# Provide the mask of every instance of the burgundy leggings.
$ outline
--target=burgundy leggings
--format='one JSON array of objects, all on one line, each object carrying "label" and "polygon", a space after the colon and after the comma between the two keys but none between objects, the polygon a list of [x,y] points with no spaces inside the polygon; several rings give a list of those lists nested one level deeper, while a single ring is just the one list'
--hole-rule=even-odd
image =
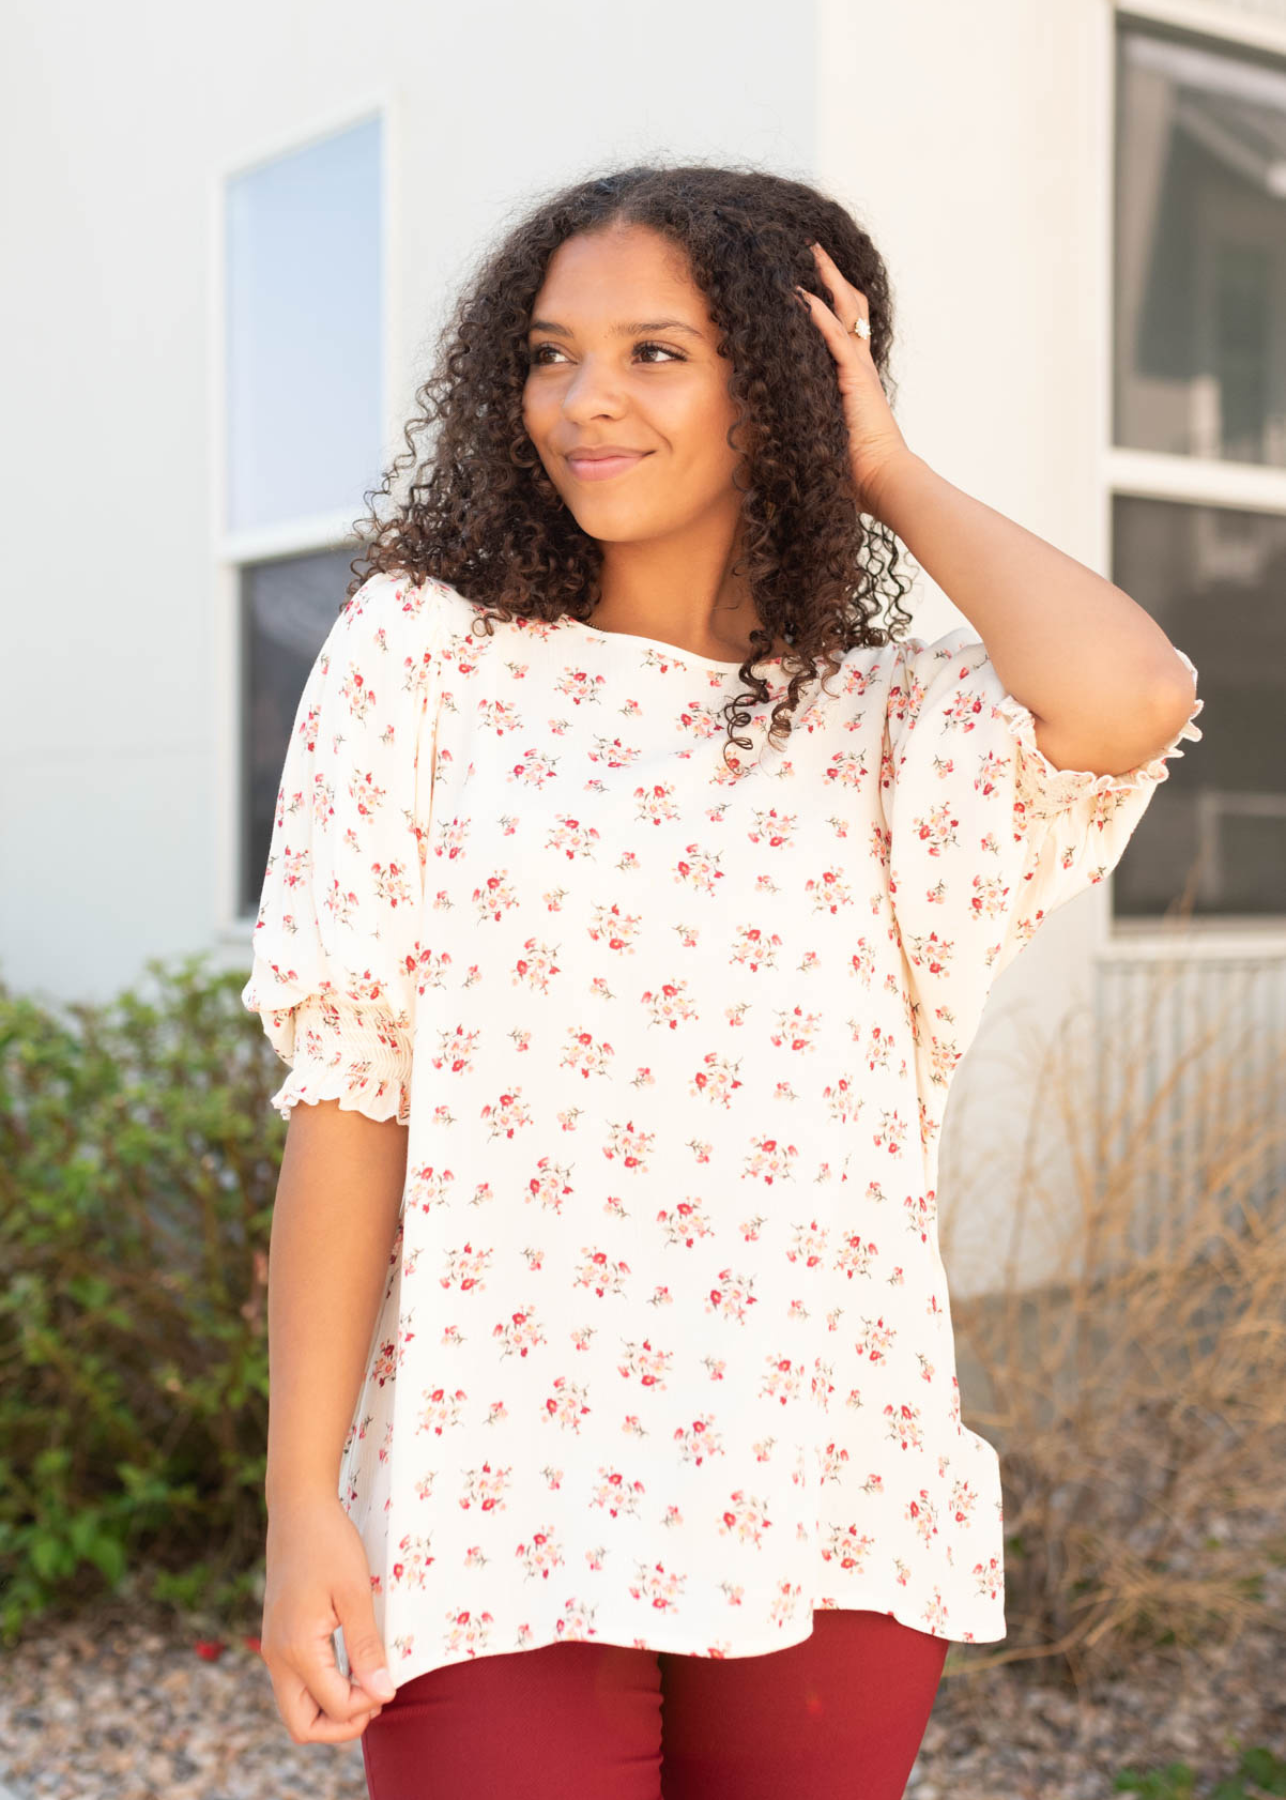
[{"label": "burgundy leggings", "polygon": [[750,1657],[711,1658],[582,1641],[488,1655],[428,1671],[402,1684],[361,1736],[369,1800],[601,1800],[887,1800],[901,1800],[939,1685],[949,1641],[907,1626],[880,1612],[825,1609],[813,1613],[813,1635],[800,1644]]}]

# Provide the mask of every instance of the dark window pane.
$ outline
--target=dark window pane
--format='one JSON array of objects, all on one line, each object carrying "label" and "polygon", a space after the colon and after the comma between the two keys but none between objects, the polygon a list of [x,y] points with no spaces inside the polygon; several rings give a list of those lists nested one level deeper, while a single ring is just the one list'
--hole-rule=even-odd
[{"label": "dark window pane", "polygon": [[1286,468],[1286,134],[1286,65],[1242,51],[1215,50],[1170,34],[1129,26],[1119,31],[1116,142],[1115,353],[1114,442],[1125,447]]},{"label": "dark window pane", "polygon": [[242,910],[256,913],[269,849],[282,768],[294,718],[308,673],[342,605],[357,552],[350,548],[286,558],[244,567],[241,572],[242,644],[242,717],[243,721],[240,895]]},{"label": "dark window pane", "polygon": [[1157,619],[1167,635],[1197,665],[1203,740],[1183,744],[1184,756],[1169,763],[1169,779],[1156,794],[1113,877],[1114,912],[1119,916],[1157,916],[1191,889],[1192,915],[1261,918],[1286,914],[1286,532],[1286,516],[1117,495],[1114,501],[1114,581]]}]

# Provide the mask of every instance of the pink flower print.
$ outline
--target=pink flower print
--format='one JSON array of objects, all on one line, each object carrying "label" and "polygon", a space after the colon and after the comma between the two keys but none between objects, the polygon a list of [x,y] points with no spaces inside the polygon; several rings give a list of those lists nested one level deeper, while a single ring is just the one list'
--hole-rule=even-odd
[{"label": "pink flower print", "polygon": [[631,1120],[622,1125],[613,1125],[610,1130],[608,1143],[603,1146],[603,1153],[609,1160],[620,1157],[626,1168],[643,1173],[649,1169],[649,1157],[656,1133],[637,1130]]},{"label": "pink flower print", "polygon": [[526,1201],[538,1201],[543,1211],[552,1209],[557,1214],[561,1214],[564,1201],[573,1191],[565,1166],[556,1164],[549,1158],[540,1158],[536,1166],[536,1172],[527,1182]]},{"label": "pink flower print", "polygon": [[622,915],[617,903],[599,903],[593,908],[588,933],[591,941],[606,943],[607,947],[615,951],[633,953],[641,922],[641,915]]},{"label": "pink flower print", "polygon": [[753,817],[753,825],[747,833],[748,841],[772,849],[789,848],[797,827],[797,814],[780,815],[775,808],[756,811]]},{"label": "pink flower print", "polygon": [[555,1630],[558,1641],[591,1641],[596,1635],[592,1623],[593,1611],[586,1604],[570,1598],[565,1604],[563,1616],[556,1623]]},{"label": "pink flower print", "polygon": [[675,798],[673,784],[659,783],[636,789],[633,794],[637,803],[635,816],[642,822],[651,822],[654,826],[679,817],[679,809]]},{"label": "pink flower print", "polygon": [[587,759],[591,764],[602,763],[611,769],[624,768],[637,761],[640,753],[636,746],[627,746],[619,736],[608,739],[599,735],[593,739],[591,747],[587,754]]},{"label": "pink flower print", "polygon": [[743,1175],[762,1180],[768,1185],[772,1185],[777,1179],[793,1179],[793,1164],[799,1153],[794,1144],[784,1144],[774,1138],[755,1139],[751,1137],[752,1150],[747,1157]]},{"label": "pink flower print", "polygon": [[933,1591],[933,1599],[922,1608],[920,1616],[924,1622],[924,1629],[940,1636],[950,1635],[948,1631],[949,1619],[949,1610],[939,1590],[936,1586]]},{"label": "pink flower print", "polygon": [[458,1389],[449,1396],[443,1388],[422,1393],[422,1401],[415,1432],[430,1431],[439,1437],[447,1427],[461,1423],[463,1403],[467,1397],[463,1389]]},{"label": "pink flower print", "polygon": [[775,968],[777,961],[777,954],[781,945],[781,938],[777,933],[767,934],[761,928],[752,926],[739,926],[734,933],[733,949],[729,960],[731,964],[741,966],[756,974],[761,968]]},{"label": "pink flower print", "polygon": [[466,1243],[462,1249],[449,1253],[446,1274],[440,1277],[440,1286],[445,1289],[457,1287],[462,1294],[472,1291],[475,1287],[482,1292],[486,1284],[482,1278],[494,1255],[494,1251],[490,1249],[474,1251],[470,1243]]},{"label": "pink flower print", "polygon": [[865,1100],[855,1081],[850,1076],[844,1076],[835,1082],[824,1086],[821,1093],[827,1115],[833,1122],[853,1124],[859,1118],[865,1104]]},{"label": "pink flower print", "polygon": [[801,1262],[805,1268],[816,1268],[821,1266],[829,1231],[814,1219],[807,1226],[796,1224],[791,1227],[791,1243],[786,1252],[788,1262]]},{"label": "pink flower print", "polygon": [[863,1316],[863,1328],[855,1340],[855,1346],[859,1355],[868,1359],[873,1363],[883,1363],[897,1338],[897,1331],[880,1316],[874,1322]]},{"label": "pink flower print", "polygon": [[854,905],[854,897],[851,886],[843,877],[843,871],[827,870],[818,876],[809,878],[804,884],[803,891],[811,897],[813,912],[837,915],[841,907]]},{"label": "pink flower print", "polygon": [[552,1384],[553,1391],[547,1395],[544,1404],[544,1418],[557,1424],[563,1429],[579,1432],[582,1420],[590,1411],[584,1384],[570,1383],[564,1376],[558,1376]]},{"label": "pink flower print", "polygon": [[996,1599],[1003,1590],[1003,1570],[1001,1560],[993,1557],[974,1565],[971,1573],[975,1581],[975,1592],[990,1599]]},{"label": "pink flower print", "polygon": [[618,1365],[618,1371],[625,1378],[638,1378],[643,1387],[655,1387],[663,1391],[667,1385],[664,1377],[669,1371],[673,1358],[673,1352],[655,1350],[648,1339],[644,1339],[640,1345],[628,1341],[625,1347],[625,1362]]},{"label": "pink flower print", "polygon": [[517,709],[512,703],[497,699],[479,701],[477,710],[480,728],[492,731],[498,738],[521,728],[522,721]]},{"label": "pink flower print", "polygon": [[666,1025],[673,1031],[680,1022],[693,1020],[698,1017],[698,1008],[689,995],[687,981],[668,982],[657,990],[645,990],[641,997],[641,1002],[647,1013],[649,1024]]},{"label": "pink flower print", "polygon": [[637,1577],[628,1587],[632,1598],[647,1600],[655,1611],[675,1612],[687,1579],[686,1575],[667,1573],[662,1563],[658,1562],[650,1567],[636,1563]]},{"label": "pink flower print", "polygon": [[533,939],[527,939],[523,946],[523,953],[514,964],[513,986],[526,986],[535,992],[544,993],[548,991],[551,978],[561,972],[549,947]]},{"label": "pink flower print", "polygon": [[602,1507],[613,1519],[622,1513],[630,1517],[639,1517],[639,1504],[646,1491],[644,1484],[637,1480],[630,1482],[617,1470],[599,1467],[590,1502],[592,1507]]},{"label": "pink flower print", "polygon": [[742,1276],[733,1274],[731,1268],[719,1271],[719,1285],[709,1291],[706,1299],[705,1310],[747,1324],[748,1307],[759,1302],[750,1291],[753,1282]]},{"label": "pink flower print", "polygon": [[351,928],[354,922],[353,915],[359,904],[358,897],[355,892],[342,890],[336,877],[332,877],[330,885],[322,900],[326,911],[332,914],[338,924]]},{"label": "pink flower print", "polygon": [[758,1393],[760,1397],[774,1398],[784,1406],[797,1399],[801,1391],[804,1372],[802,1363],[796,1364],[788,1357],[769,1356],[766,1360],[764,1374]]},{"label": "pink flower print", "polygon": [[509,909],[518,904],[518,898],[513,881],[504,874],[493,873],[474,889],[471,897],[475,905],[478,922],[499,921]]},{"label": "pink flower print", "polygon": [[341,697],[347,702],[351,716],[358,722],[364,721],[371,709],[376,703],[375,693],[366,683],[359,669],[350,663],[348,674],[340,688]]},{"label": "pink flower print", "polygon": [[746,1495],[743,1489],[737,1489],[730,1497],[730,1503],[720,1516],[719,1527],[721,1534],[731,1533],[743,1542],[748,1540],[762,1548],[762,1532],[771,1527],[772,1521],[767,1517],[766,1503],[757,1497]]},{"label": "pink flower print", "polygon": [[386,797],[386,791],[375,784],[373,774],[369,771],[364,774],[355,768],[349,783],[349,793],[355,804],[359,815],[364,819],[369,817],[381,807]]},{"label": "pink flower print", "polygon": [[501,1136],[511,1139],[519,1127],[530,1124],[532,1120],[532,1109],[521,1097],[521,1090],[511,1093],[501,1093],[495,1102],[482,1106],[481,1117],[490,1123],[489,1137],[492,1141]]},{"label": "pink flower print", "polygon": [[978,1496],[971,1488],[967,1480],[957,1480],[952,1487],[949,1504],[952,1522],[966,1524],[971,1522],[976,1507]]},{"label": "pink flower print", "polygon": [[287,887],[294,887],[307,880],[312,870],[312,855],[308,848],[292,853],[287,845],[283,851],[282,864],[282,879]]},{"label": "pink flower print", "polygon": [[398,1546],[400,1558],[393,1563],[391,1584],[394,1588],[404,1585],[418,1590],[424,1587],[428,1569],[436,1560],[429,1550],[429,1539],[422,1537],[413,1537],[408,1534],[402,1538]]},{"label": "pink flower print", "polygon": [[863,989],[869,990],[875,970],[876,962],[874,950],[867,942],[865,938],[859,938],[846,966],[861,982]]},{"label": "pink flower print", "polygon": [[714,1429],[713,1415],[698,1416],[689,1427],[678,1426],[673,1433],[674,1440],[681,1448],[681,1458],[684,1463],[698,1467],[702,1466],[707,1456],[726,1455],[721,1433]]},{"label": "pink flower print", "polygon": [[905,1515],[909,1523],[913,1525],[921,1539],[927,1544],[937,1532],[937,1510],[932,1503],[926,1490],[922,1489],[908,1502]]},{"label": "pink flower print", "polygon": [[454,1179],[450,1170],[441,1169],[429,1164],[418,1164],[408,1172],[406,1187],[406,1204],[427,1213],[435,1206],[450,1205],[450,1186]]},{"label": "pink flower print", "polygon": [[592,859],[599,834],[597,827],[583,826],[578,819],[561,814],[556,821],[556,826],[546,841],[546,848],[562,850],[569,860]]},{"label": "pink flower print", "polygon": [[892,1440],[899,1441],[901,1449],[923,1448],[923,1434],[920,1409],[904,1402],[897,1406],[890,1402],[883,1410],[889,1422],[888,1436]]},{"label": "pink flower print", "polygon": [[555,682],[555,691],[558,695],[569,698],[577,705],[585,703],[597,703],[603,696],[606,680],[604,676],[590,676],[587,672],[568,668]]},{"label": "pink flower print", "polygon": [[951,803],[944,801],[923,816],[914,816],[913,823],[916,835],[924,845],[929,855],[938,857],[944,850],[959,848],[959,843],[955,833],[959,822],[952,814]]},{"label": "pink flower print", "polygon": [[592,1287],[597,1297],[601,1299],[609,1292],[616,1295],[625,1292],[630,1271],[628,1263],[611,1259],[606,1252],[583,1250],[584,1261],[579,1264],[573,1284],[578,1287]]},{"label": "pink flower print", "polygon": [[896,1109],[882,1111],[879,1124],[873,1136],[872,1141],[876,1148],[885,1149],[892,1155],[901,1155],[903,1150],[908,1131],[908,1122],[902,1118]]},{"label": "pink flower print", "polygon": [[828,1562],[835,1562],[843,1570],[861,1572],[874,1541],[872,1537],[866,1534],[859,1535],[856,1525],[850,1524],[844,1527],[830,1526],[822,1546],[823,1559]]},{"label": "pink flower print", "polygon": [[693,886],[699,892],[710,894],[714,893],[716,882],[724,878],[724,872],[717,867],[718,854],[705,852],[696,844],[690,844],[675,865],[676,878]]},{"label": "pink flower print", "polygon": [[412,898],[412,891],[408,883],[404,866],[392,862],[385,866],[375,863],[372,867],[375,894],[394,908],[401,904],[409,904]]},{"label": "pink flower print", "polygon": [[936,1201],[936,1191],[930,1187],[924,1194],[909,1194],[904,1203],[904,1209],[908,1216],[908,1228],[917,1233],[923,1243],[929,1240],[929,1228],[934,1225],[937,1216]]},{"label": "pink flower print", "polygon": [[460,1510],[469,1510],[476,1505],[484,1512],[500,1509],[504,1511],[504,1492],[510,1484],[511,1473],[509,1469],[494,1471],[489,1463],[484,1463],[480,1469],[465,1471],[465,1485],[459,1501]]},{"label": "pink flower print", "polygon": [[657,1223],[663,1227],[662,1240],[669,1245],[680,1245],[690,1250],[698,1239],[713,1235],[713,1228],[706,1214],[700,1206],[688,1201],[679,1201],[671,1210],[663,1209],[657,1213]]},{"label": "pink flower print", "polygon": [[466,1073],[473,1068],[480,1034],[476,1028],[467,1032],[463,1026],[458,1025],[452,1030],[439,1031],[437,1048],[430,1058],[432,1067],[439,1072],[446,1072],[455,1075]]},{"label": "pink flower print", "polygon": [[849,1460],[848,1450],[840,1450],[833,1441],[825,1446],[819,1457],[820,1466],[819,1485],[824,1485],[828,1482],[839,1482],[843,1477],[844,1466]]},{"label": "pink flower print", "polygon": [[779,1011],[777,1015],[778,1024],[769,1035],[770,1042],[775,1046],[788,1048],[795,1052],[811,1049],[821,1023],[820,1015],[816,1013],[806,1013],[799,1005],[785,1013]]},{"label": "pink flower print", "polygon": [[475,1618],[466,1610],[447,1615],[446,1628],[442,1641],[442,1647],[448,1660],[463,1660],[487,1653],[490,1648],[490,1629],[494,1616],[485,1611]]},{"label": "pink flower print", "polygon": [[501,1352],[503,1360],[516,1351],[524,1359],[530,1350],[547,1342],[545,1334],[536,1321],[533,1309],[515,1312],[506,1320],[499,1321],[493,1328],[492,1337],[504,1346]]},{"label": "pink flower print", "polygon": [[725,1109],[731,1105],[731,1096],[742,1084],[735,1072],[741,1063],[732,1062],[713,1051],[706,1055],[701,1068],[693,1075],[689,1092],[695,1095],[702,1095],[713,1103],[721,1103]]},{"label": "pink flower print", "polygon": [[547,1581],[552,1570],[564,1563],[564,1557],[560,1542],[555,1538],[553,1526],[546,1526],[544,1530],[533,1534],[529,1542],[518,1544],[515,1553],[522,1565],[527,1579],[538,1575]]},{"label": "pink flower print", "polygon": [[830,1397],[835,1390],[831,1377],[833,1373],[833,1365],[819,1359],[815,1359],[813,1376],[811,1377],[810,1396],[823,1412],[828,1410]]},{"label": "pink flower print", "polygon": [[799,1602],[803,1584],[791,1584],[787,1582],[779,1582],[769,1609],[769,1622],[780,1630],[793,1621],[799,1610]]},{"label": "pink flower print", "polygon": [[596,1041],[590,1031],[569,1029],[565,1033],[565,1043],[559,1059],[559,1067],[575,1069],[585,1079],[595,1076],[603,1077],[609,1074],[614,1053],[611,1044],[605,1041]]}]

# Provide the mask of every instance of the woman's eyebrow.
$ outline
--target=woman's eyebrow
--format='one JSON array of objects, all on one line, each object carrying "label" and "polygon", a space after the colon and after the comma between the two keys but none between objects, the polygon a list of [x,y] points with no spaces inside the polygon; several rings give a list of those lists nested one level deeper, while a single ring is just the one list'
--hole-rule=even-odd
[{"label": "woman's eyebrow", "polygon": [[[681,330],[699,338],[703,333],[683,321],[675,319],[662,319],[648,322],[622,323],[614,327],[614,334],[620,336],[630,336],[643,333],[664,330]],[[573,334],[568,327],[549,320],[535,319],[529,324],[529,332],[543,331],[555,335],[569,337]]]}]

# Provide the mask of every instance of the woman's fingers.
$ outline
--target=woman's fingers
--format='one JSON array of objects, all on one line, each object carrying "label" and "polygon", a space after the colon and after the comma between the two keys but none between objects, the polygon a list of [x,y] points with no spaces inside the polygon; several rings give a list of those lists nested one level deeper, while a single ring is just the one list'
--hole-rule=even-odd
[{"label": "woman's fingers", "polygon": [[320,1707],[303,1676],[288,1672],[274,1677],[273,1684],[278,1708],[292,1740],[297,1743],[315,1742],[336,1743],[359,1737],[373,1717],[378,1716],[381,1708],[364,1697],[361,1711],[337,1719]]}]

